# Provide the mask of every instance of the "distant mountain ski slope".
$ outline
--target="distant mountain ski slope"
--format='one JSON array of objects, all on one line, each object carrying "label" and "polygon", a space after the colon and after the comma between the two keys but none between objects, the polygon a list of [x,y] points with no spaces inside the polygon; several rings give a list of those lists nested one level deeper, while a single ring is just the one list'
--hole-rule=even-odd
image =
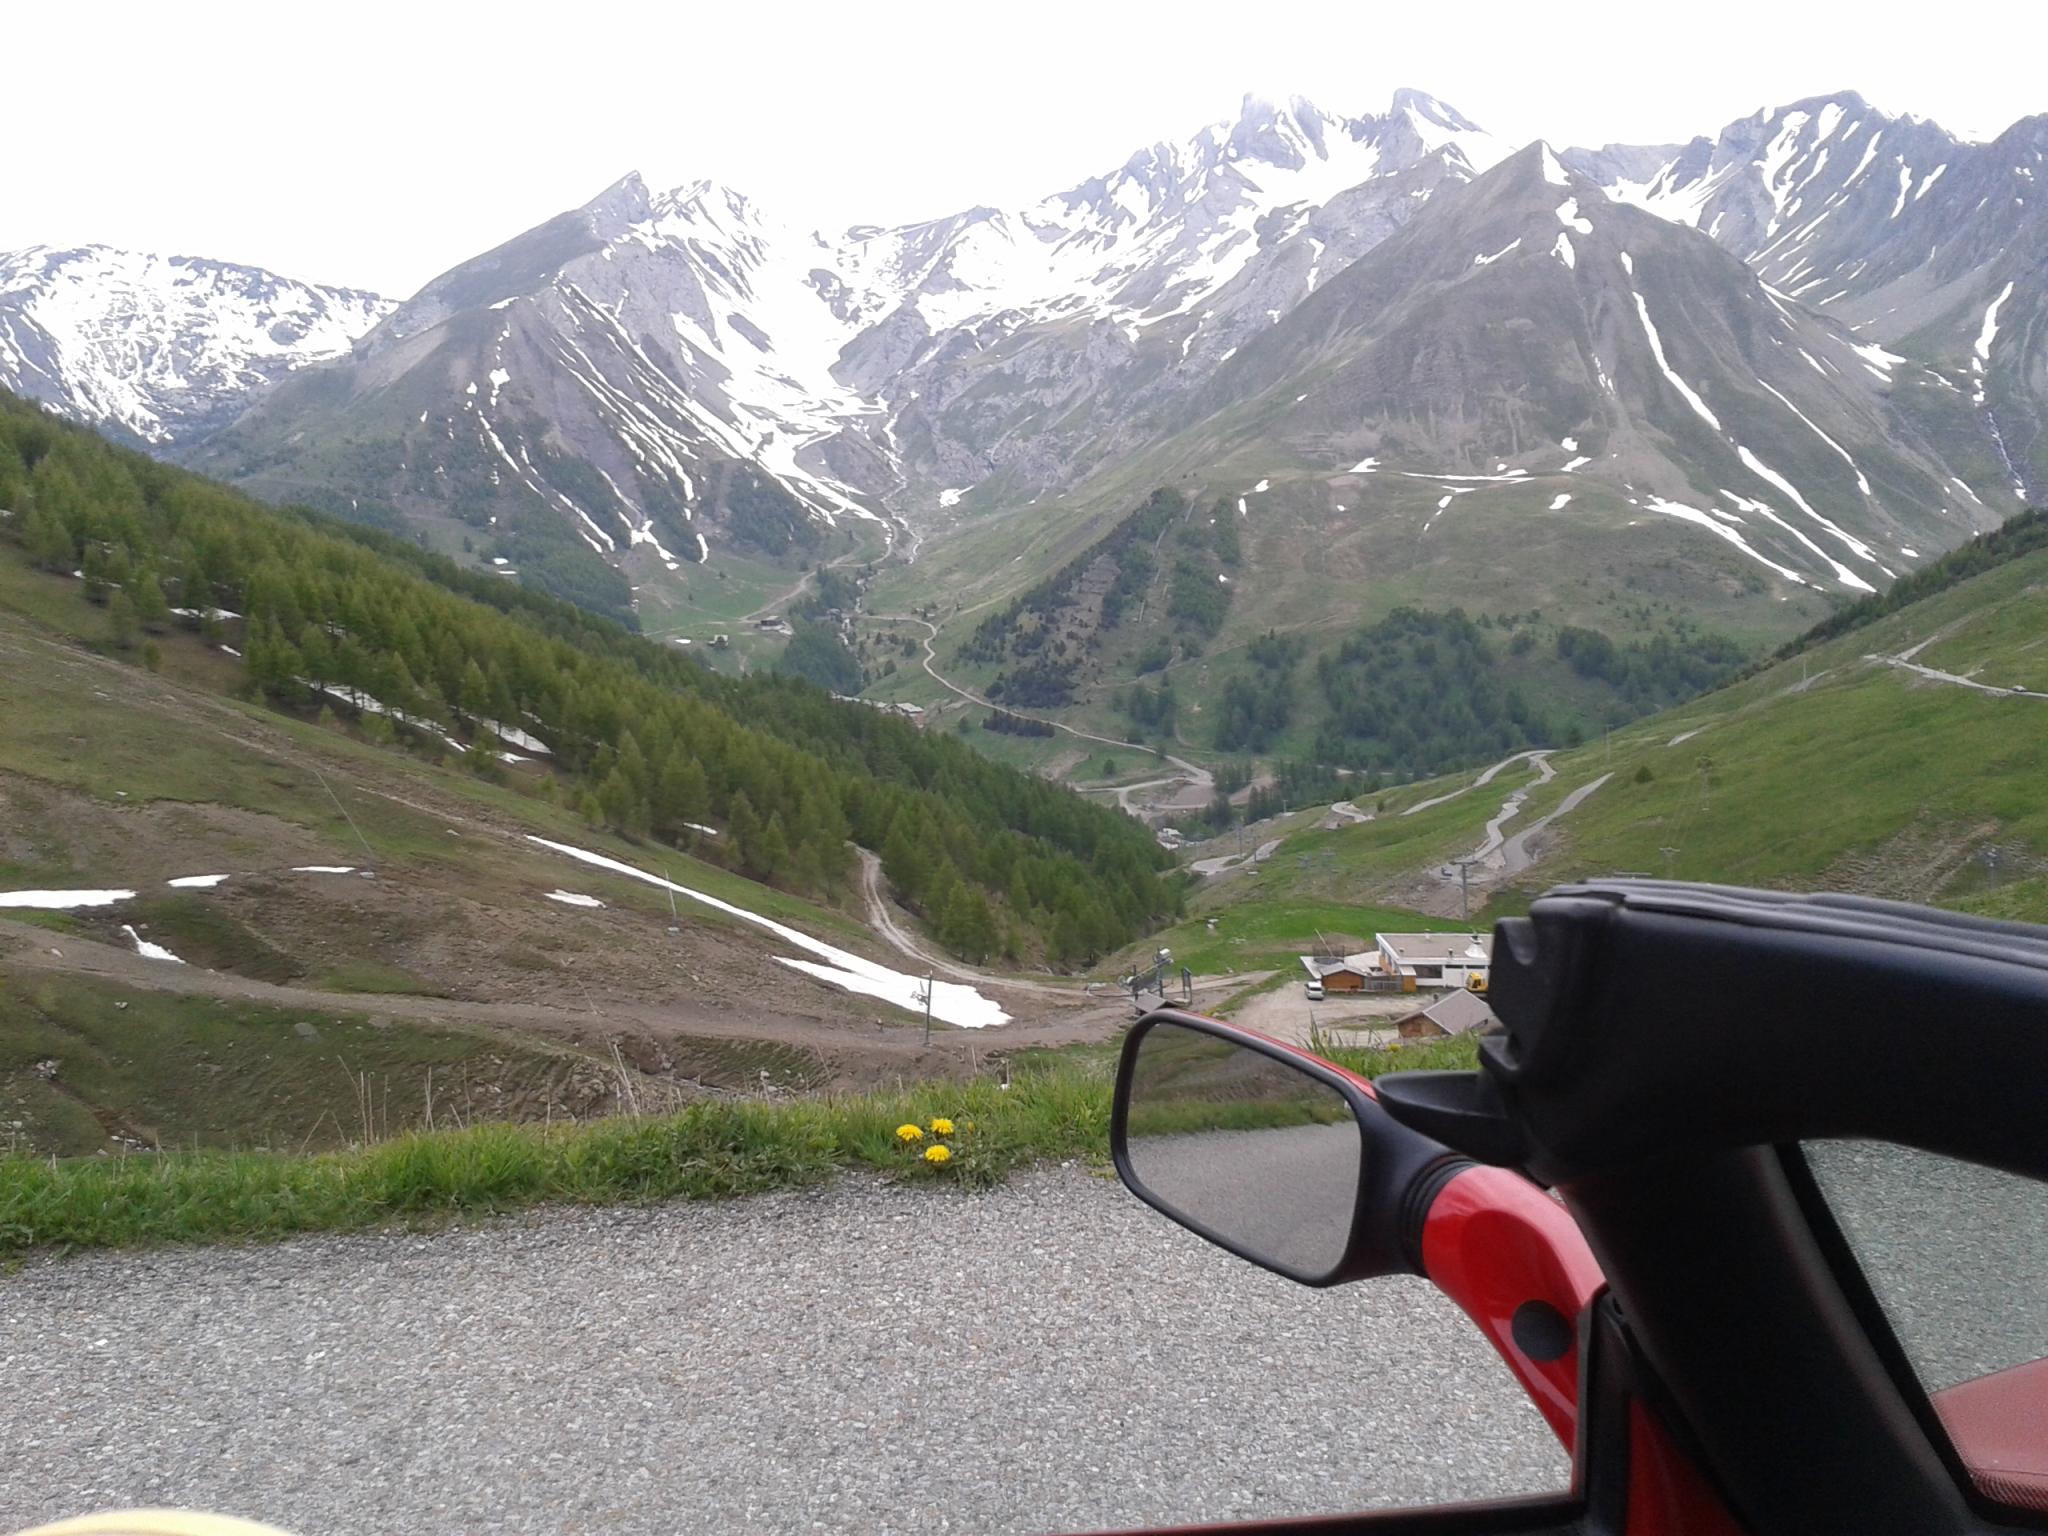
[{"label": "distant mountain ski slope", "polygon": [[390,301],[365,292],[300,283],[257,268],[192,258],[156,256],[97,246],[68,249],[37,247],[0,255],[0,385],[81,419],[125,433],[151,446],[170,447],[195,440],[231,421],[256,391],[308,363],[337,357],[395,306]]}]

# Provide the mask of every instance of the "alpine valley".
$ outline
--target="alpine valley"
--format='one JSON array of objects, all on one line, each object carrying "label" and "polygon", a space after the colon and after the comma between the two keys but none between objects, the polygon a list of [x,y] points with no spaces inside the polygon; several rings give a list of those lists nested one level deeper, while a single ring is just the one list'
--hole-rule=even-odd
[{"label": "alpine valley", "polygon": [[[1615,722],[1686,698],[1760,652],[2012,516],[2048,488],[2048,115],[1977,144],[1841,92],[1762,112],[1680,146],[1505,144],[1445,103],[1405,90],[1378,116],[1247,97],[1237,118],[1150,147],[1026,208],[976,207],[918,225],[819,232],[720,184],[649,187],[638,175],[450,270],[401,303],[212,262],[93,249],[0,254],[0,384],[259,495],[374,523],[733,665],[793,664],[841,691],[1025,727],[991,748],[1031,757],[1032,712],[1111,739],[1410,773]],[[1387,732],[1385,699],[1428,695],[1442,669],[1486,674],[1433,733]]]}]

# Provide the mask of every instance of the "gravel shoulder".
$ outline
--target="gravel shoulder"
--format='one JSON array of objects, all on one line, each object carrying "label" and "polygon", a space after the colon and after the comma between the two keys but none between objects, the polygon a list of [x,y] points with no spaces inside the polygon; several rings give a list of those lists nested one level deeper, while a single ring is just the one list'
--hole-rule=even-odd
[{"label": "gravel shoulder", "polygon": [[0,1528],[124,1504],[189,1504],[269,1520],[310,1536],[504,1532],[836,1531],[887,1528],[1028,1532],[1281,1515],[1537,1491],[1564,1484],[1567,1460],[1475,1330],[1426,1283],[1401,1279],[1314,1293],[1237,1262],[1173,1227],[1108,1181],[1071,1167],[1026,1175],[988,1192],[895,1189],[867,1179],[740,1202],[607,1211],[555,1210],[432,1235],[394,1233],[37,1261],[0,1278]]}]

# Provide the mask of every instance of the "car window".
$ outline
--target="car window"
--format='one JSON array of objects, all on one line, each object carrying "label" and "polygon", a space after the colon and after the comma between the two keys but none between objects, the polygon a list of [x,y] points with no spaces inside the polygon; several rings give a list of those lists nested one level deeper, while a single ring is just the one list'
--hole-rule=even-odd
[{"label": "car window", "polygon": [[1980,1491],[1993,1498],[2039,1510],[2048,1509],[2048,1184],[1934,1154],[1882,1143],[1839,1141],[1808,1144],[1804,1154],[1877,1299]]}]

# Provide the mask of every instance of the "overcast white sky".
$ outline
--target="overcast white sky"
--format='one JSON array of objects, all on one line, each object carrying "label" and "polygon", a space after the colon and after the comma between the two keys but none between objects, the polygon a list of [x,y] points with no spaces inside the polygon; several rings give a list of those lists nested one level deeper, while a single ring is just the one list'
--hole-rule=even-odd
[{"label": "overcast white sky", "polygon": [[901,223],[983,203],[1013,207],[1116,166],[1135,148],[1234,115],[1243,92],[1304,95],[1335,112],[1379,111],[1403,84],[1430,91],[1507,140],[1567,143],[1680,141],[1768,105],[1842,88],[1982,138],[2048,106],[2048,7],[2039,0],[1950,0],[1939,6],[1711,3],[1288,0],[1277,4],[1034,0],[813,4],[800,0],[650,6],[408,3],[111,5],[77,1],[17,7],[9,16],[6,120],[14,148],[0,184],[0,248],[93,242],[249,262],[299,277],[408,295],[436,273],[590,197],[632,168],[662,186],[710,175],[807,224]]}]

